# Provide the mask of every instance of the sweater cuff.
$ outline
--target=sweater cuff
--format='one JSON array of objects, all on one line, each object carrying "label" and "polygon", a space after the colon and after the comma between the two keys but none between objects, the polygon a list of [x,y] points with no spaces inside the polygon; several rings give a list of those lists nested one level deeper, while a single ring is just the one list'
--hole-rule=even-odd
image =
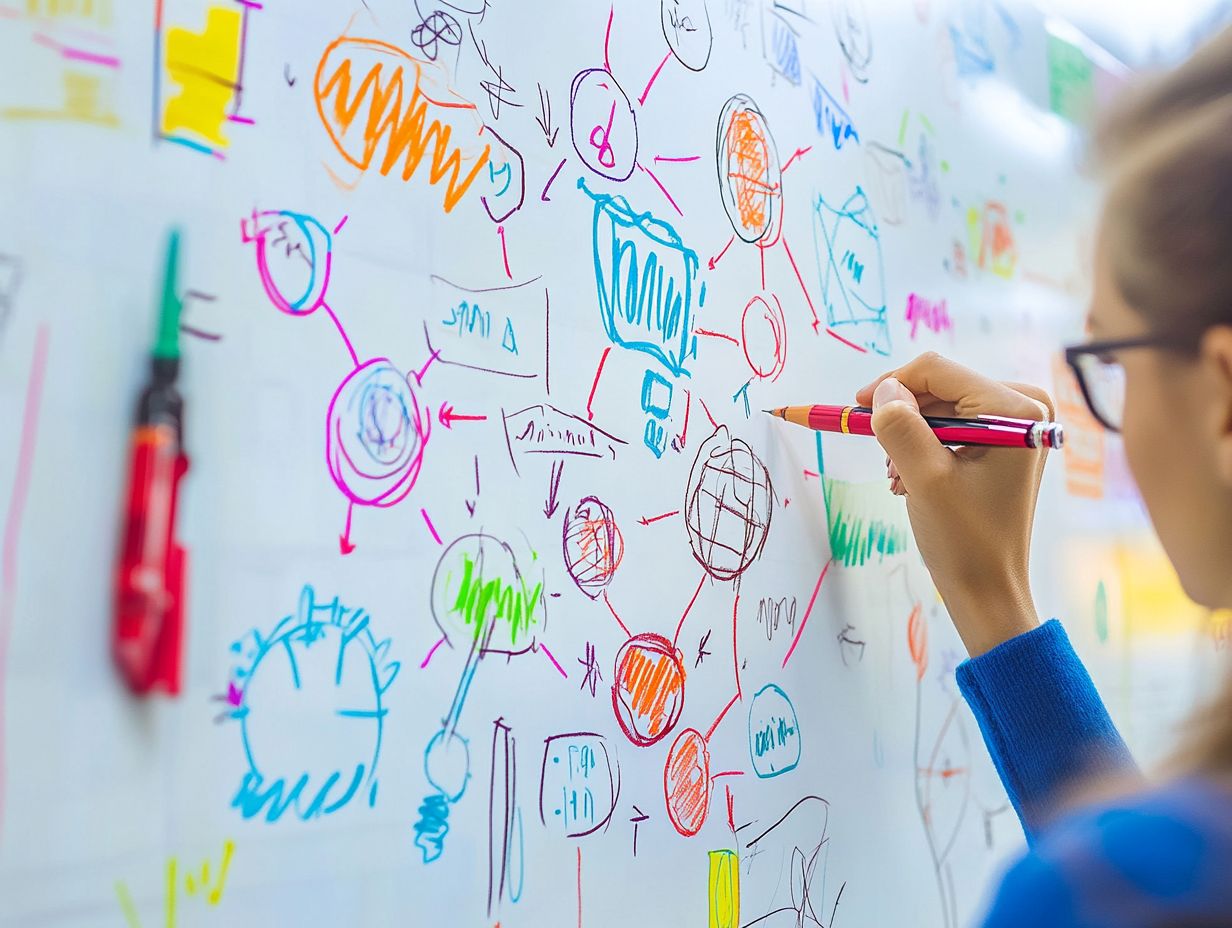
[{"label": "sweater cuff", "polygon": [[1133,761],[1106,710],[1084,665],[1075,652],[1061,624],[1053,618],[1038,627],[1008,640],[980,656],[965,661],[956,668],[956,680],[977,721],[993,761],[1029,839],[1044,822],[1065,787],[1086,776],[1133,768]]}]

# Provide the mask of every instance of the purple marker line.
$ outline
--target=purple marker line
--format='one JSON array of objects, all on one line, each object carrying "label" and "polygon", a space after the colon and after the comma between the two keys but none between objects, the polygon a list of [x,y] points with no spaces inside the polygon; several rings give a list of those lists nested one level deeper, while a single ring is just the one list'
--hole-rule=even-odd
[{"label": "purple marker line", "polygon": [[249,125],[255,125],[255,120],[251,118],[232,114],[226,118],[230,121],[238,124]]},{"label": "purple marker line", "polygon": [[567,673],[544,644],[540,643],[538,646],[565,679],[568,679]]},{"label": "purple marker line", "polygon": [[420,669],[426,669],[430,661],[435,653],[446,640],[445,636],[442,636],[431,648],[420,665]]},{"label": "purple marker line", "polygon": [[668,162],[673,163],[685,163],[700,160],[701,155],[693,156],[670,157],[666,156],[656,155],[653,160],[656,163]]},{"label": "purple marker line", "polygon": [[333,234],[336,236],[346,223],[349,217],[349,213],[348,215],[344,215],[341,219],[333,229]]},{"label": "purple marker line", "polygon": [[421,508],[421,514],[432,536],[438,545],[444,545],[428,514],[424,508]]}]

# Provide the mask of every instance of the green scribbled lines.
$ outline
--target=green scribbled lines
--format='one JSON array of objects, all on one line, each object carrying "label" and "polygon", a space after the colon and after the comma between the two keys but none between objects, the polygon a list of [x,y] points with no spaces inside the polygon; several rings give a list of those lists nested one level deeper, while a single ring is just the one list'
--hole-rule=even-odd
[{"label": "green scribbled lines", "polygon": [[[831,556],[835,562],[844,566],[859,566],[874,560],[878,562],[905,551],[909,543],[910,533],[897,506],[891,509],[882,498],[888,493],[881,484],[853,483],[824,476],[821,479],[827,519]],[[889,502],[897,503],[891,496]]]},{"label": "green scribbled lines", "polygon": [[519,576],[513,583],[499,577],[484,581],[481,573],[476,570],[476,562],[470,553],[463,553],[462,575],[456,598],[450,607],[450,612],[462,618],[463,622],[470,630],[474,640],[486,639],[492,624],[506,622],[510,644],[516,645],[520,636],[524,636],[536,622],[535,610],[542,597],[542,581],[529,588]]}]

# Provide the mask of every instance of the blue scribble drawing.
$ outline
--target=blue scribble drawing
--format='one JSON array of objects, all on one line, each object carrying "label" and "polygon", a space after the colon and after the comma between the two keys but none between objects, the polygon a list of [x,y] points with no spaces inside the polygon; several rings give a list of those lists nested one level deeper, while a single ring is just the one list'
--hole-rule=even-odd
[{"label": "blue scribble drawing", "polygon": [[543,629],[546,617],[542,580],[531,586],[520,569],[511,545],[485,532],[460,536],[444,550],[433,576],[431,604],[434,619],[442,634],[440,643],[453,649],[456,642],[465,646],[466,656],[448,712],[424,749],[424,774],[430,788],[418,809],[418,817],[412,828],[425,865],[440,859],[449,830],[449,812],[464,796],[472,776],[469,739],[457,731],[465,705],[482,658],[495,653],[509,659],[540,650],[532,629]]},{"label": "blue scribble drawing", "polygon": [[778,685],[772,683],[764,686],[756,692],[750,705],[748,727],[750,754],[754,771],[759,778],[766,779],[777,777],[795,769],[799,762],[802,750],[798,719],[794,707],[786,694]]},{"label": "blue scribble drawing", "polygon": [[813,82],[812,105],[817,132],[830,140],[835,150],[840,150],[847,139],[851,139],[858,143],[860,139],[849,115],[815,76]]},{"label": "blue scribble drawing", "polygon": [[289,810],[303,821],[338,812],[363,791],[369,806],[375,805],[378,784],[376,770],[380,755],[386,710],[382,697],[399,672],[400,664],[389,659],[390,639],[380,641],[372,634],[369,615],[362,609],[344,606],[337,597],[319,603],[312,585],[303,586],[296,612],[283,618],[267,636],[256,629],[230,647],[241,663],[233,670],[238,703],[229,716],[240,722],[242,743],[248,767],[231,804],[247,820],[265,813],[266,822],[276,822]]},{"label": "blue scribble drawing", "polygon": [[476,638],[472,642],[450,709],[440,728],[429,741],[424,753],[424,772],[432,792],[427,795],[418,809],[419,817],[413,827],[416,845],[420,849],[424,864],[433,862],[441,856],[449,829],[448,820],[451,806],[460,801],[471,778],[469,740],[457,732],[457,726],[482,655],[480,641]]},{"label": "blue scribble drawing", "polygon": [[793,9],[791,3],[779,1],[763,5],[761,18],[763,55],[772,69],[791,84],[798,86],[801,82],[802,73],[799,46],[799,32],[794,22],[808,22],[801,3],[801,9]]},{"label": "blue scribble drawing", "polygon": [[829,326],[858,346],[888,356],[891,347],[886,310],[884,275],[878,227],[864,190],[858,186],[839,208],[829,205],[821,195],[817,196],[813,212],[813,226],[823,297],[827,312]]},{"label": "blue scribble drawing", "polygon": [[[654,218],[649,212],[636,213],[623,196],[591,192],[581,177],[577,186],[594,201],[593,236],[594,263],[601,319],[607,334],[615,346],[645,353],[660,362],[674,376],[687,376],[686,360],[696,356],[697,340],[692,330],[694,293],[699,269],[698,253],[686,247],[677,232],[667,223]],[[704,298],[704,284],[698,294],[698,308]]]},{"label": "blue scribble drawing", "polygon": [[[636,213],[624,197],[592,192],[580,177],[576,185],[594,202],[593,253],[600,314],[606,334],[615,346],[648,355],[661,364],[672,378],[691,376],[685,362],[697,357],[697,338],[693,330],[694,318],[705,302],[706,286],[697,282],[700,266],[697,253],[687,247],[672,226],[646,213]],[[664,376],[648,369],[642,386],[641,409],[648,415],[643,436],[644,445],[659,459],[668,446],[668,434],[663,422],[670,414],[672,383]]]},{"label": "blue scribble drawing", "polygon": [[1009,51],[1016,51],[1022,44],[1022,30],[1013,16],[1001,3],[991,0],[965,0],[955,19],[951,21],[948,28],[953,47],[956,68],[959,77],[980,77],[994,73],[998,66],[997,56],[993,50],[987,14],[990,8],[995,12],[1005,36],[1006,45]]}]

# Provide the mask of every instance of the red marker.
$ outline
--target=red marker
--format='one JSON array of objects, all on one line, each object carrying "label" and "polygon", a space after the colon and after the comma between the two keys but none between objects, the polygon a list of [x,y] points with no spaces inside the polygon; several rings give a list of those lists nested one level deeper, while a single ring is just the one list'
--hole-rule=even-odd
[{"label": "red marker", "polygon": [[[1061,448],[1064,438],[1061,423],[991,416],[969,418],[924,416],[925,421],[943,444],[955,446],[962,445],[1031,448]],[[871,408],[859,406],[814,405],[786,407],[762,411],[786,421],[820,431],[873,436]]]},{"label": "red marker", "polygon": [[184,606],[185,553],[175,532],[179,483],[189,464],[182,446],[183,401],[175,386],[179,368],[179,320],[181,307],[176,291],[179,233],[173,231],[169,240],[158,336],[151,358],[150,380],[140,396],[133,435],[128,495],[117,565],[113,657],[128,686],[138,695],[159,689],[173,696],[180,691]]}]

